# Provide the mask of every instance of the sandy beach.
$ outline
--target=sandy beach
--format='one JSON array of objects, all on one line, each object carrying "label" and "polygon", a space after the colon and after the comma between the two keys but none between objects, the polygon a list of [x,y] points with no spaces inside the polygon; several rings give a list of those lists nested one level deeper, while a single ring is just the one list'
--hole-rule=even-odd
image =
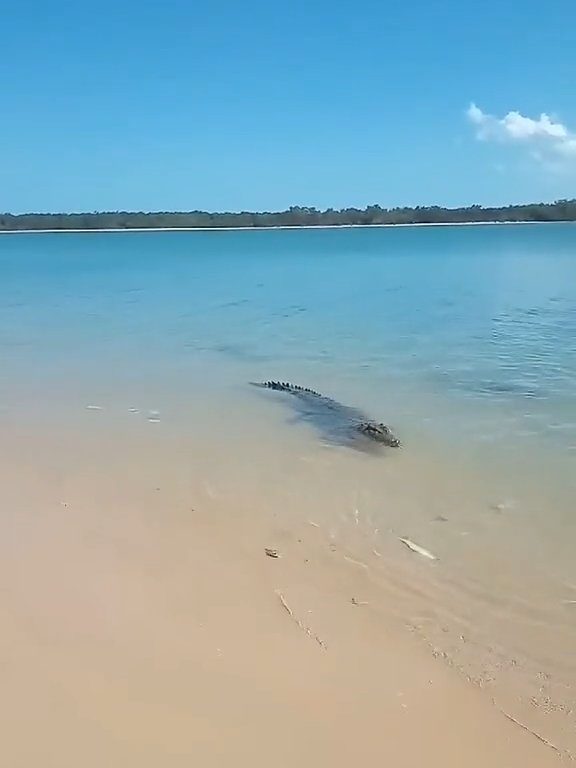
[{"label": "sandy beach", "polygon": [[[543,768],[557,764],[562,752],[536,736],[547,715],[538,711],[528,726],[493,703],[490,696],[459,673],[400,621],[389,598],[370,577],[370,566],[350,556],[321,521],[284,518],[280,510],[253,507],[250,497],[232,499],[198,454],[188,456],[190,470],[176,466],[166,440],[148,424],[133,443],[93,428],[78,441],[79,429],[43,430],[18,425],[3,432],[10,449],[2,469],[2,515],[0,530],[2,601],[0,636],[4,665],[2,708],[4,764],[19,768],[138,767],[307,765],[348,766],[354,760],[398,766]],[[92,409],[81,418],[99,420],[105,412]],[[280,557],[267,556],[265,548],[276,550]]]}]

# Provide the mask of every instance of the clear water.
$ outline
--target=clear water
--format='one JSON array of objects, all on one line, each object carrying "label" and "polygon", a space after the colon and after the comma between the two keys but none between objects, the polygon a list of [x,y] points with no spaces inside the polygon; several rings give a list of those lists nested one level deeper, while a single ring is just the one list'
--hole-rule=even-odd
[{"label": "clear water", "polygon": [[294,378],[312,386],[329,381],[335,391],[371,389],[386,418],[409,432],[425,423],[433,441],[457,431],[466,443],[512,441],[519,446],[565,457],[576,448],[576,226],[563,224],[543,226],[505,226],[243,232],[7,235],[0,239],[0,346],[4,387],[33,371],[35,379],[71,367],[84,376],[99,371],[140,370],[153,360],[155,366],[219,358],[238,365],[238,375]]},{"label": "clear water", "polygon": [[[573,554],[576,525],[576,226],[567,224],[325,230],[144,233],[26,234],[0,236],[0,420],[6,436],[48,425],[57,436],[66,424],[73,424],[79,441],[93,423],[77,421],[88,404],[101,404],[114,415],[105,428],[129,431],[129,406],[161,413],[162,427],[182,439],[173,461],[182,461],[181,445],[193,452],[194,439],[205,440],[211,461],[196,453],[196,466],[206,466],[234,504],[259,492],[271,508],[345,517],[355,505],[386,540],[369,543],[392,558],[406,556],[395,534],[408,535],[440,554],[441,569],[414,573],[424,600],[405,609],[421,616],[436,606],[435,625],[484,626],[535,659],[535,691],[540,691],[539,675],[555,661],[562,686],[576,670],[566,663],[573,643],[576,585]],[[282,404],[247,386],[248,381],[271,378],[288,380],[320,390],[389,423],[404,443],[401,453],[382,465],[351,456],[315,453],[319,437],[280,415]]]}]

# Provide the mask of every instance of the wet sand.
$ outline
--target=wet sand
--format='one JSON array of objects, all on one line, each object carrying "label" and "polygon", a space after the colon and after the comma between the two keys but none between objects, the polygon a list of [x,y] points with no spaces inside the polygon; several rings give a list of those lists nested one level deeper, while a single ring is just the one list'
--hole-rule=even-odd
[{"label": "wet sand", "polygon": [[[358,556],[352,541],[331,528],[325,500],[309,485],[309,503],[296,514],[258,493],[258,485],[268,487],[273,466],[238,461],[239,437],[227,451],[216,443],[143,419],[135,427],[111,430],[106,410],[93,409],[65,423],[17,420],[4,424],[2,444],[0,543],[2,696],[3,763],[18,768],[189,766],[349,765],[352,760],[403,766],[544,768],[558,763],[559,753],[509,717],[484,689],[469,680],[423,639],[394,603],[404,592],[373,577],[373,564]],[[536,709],[527,723],[534,733],[547,732],[547,712]],[[285,500],[298,475],[282,454]],[[267,557],[265,547],[277,549],[281,558]]]}]

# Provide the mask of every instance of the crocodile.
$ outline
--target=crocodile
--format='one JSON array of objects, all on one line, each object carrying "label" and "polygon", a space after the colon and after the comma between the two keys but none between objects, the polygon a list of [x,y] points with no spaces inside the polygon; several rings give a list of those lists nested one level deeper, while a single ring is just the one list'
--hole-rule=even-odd
[{"label": "crocodile", "polygon": [[253,386],[289,394],[294,396],[293,403],[296,407],[301,419],[310,422],[321,429],[325,437],[332,442],[343,443],[359,449],[366,449],[373,443],[395,448],[400,447],[400,441],[385,424],[368,419],[362,411],[342,404],[311,389],[286,382],[273,381],[252,382]]}]

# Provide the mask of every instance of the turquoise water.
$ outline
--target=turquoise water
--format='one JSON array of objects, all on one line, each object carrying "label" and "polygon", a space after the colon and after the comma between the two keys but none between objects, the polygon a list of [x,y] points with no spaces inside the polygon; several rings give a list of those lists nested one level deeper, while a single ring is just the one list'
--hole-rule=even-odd
[{"label": "turquoise water", "polygon": [[5,389],[30,376],[37,382],[65,370],[77,377],[149,374],[149,369],[202,362],[218,374],[218,359],[236,369],[238,377],[287,377],[315,387],[322,385],[378,406],[398,430],[428,440],[458,439],[471,447],[488,443],[554,452],[562,459],[576,450],[576,225],[561,225],[229,232],[4,235],[0,240],[0,351],[2,355],[2,384]]},{"label": "turquoise water", "polygon": [[[232,510],[241,506],[316,523],[356,559],[369,559],[371,576],[393,593],[388,603],[471,676],[492,682],[506,669],[523,670],[527,699],[570,708],[576,671],[573,661],[575,589],[574,558],[576,471],[576,227],[572,224],[225,232],[17,234],[0,236],[0,446],[7,457],[16,443],[55,479],[63,499],[70,476],[86,478],[86,493],[91,494],[92,462],[121,489],[124,476],[141,476],[142,494],[157,462],[173,465],[187,508],[211,504]],[[323,448],[320,435],[298,421],[278,395],[249,387],[248,382],[272,377],[315,388],[390,424],[404,447],[381,460]],[[421,562],[397,542],[403,535],[438,554],[438,563]],[[68,461],[74,449],[92,457],[85,468]],[[88,450],[101,438],[110,455]],[[36,433],[49,450],[33,448]],[[461,636],[476,638],[463,646]]]}]

